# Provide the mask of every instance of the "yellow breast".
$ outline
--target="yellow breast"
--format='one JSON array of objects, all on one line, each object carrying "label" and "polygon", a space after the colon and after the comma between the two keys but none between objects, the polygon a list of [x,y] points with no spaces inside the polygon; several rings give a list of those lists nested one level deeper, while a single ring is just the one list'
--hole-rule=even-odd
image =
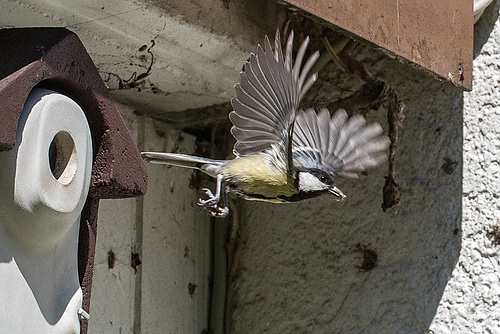
[{"label": "yellow breast", "polygon": [[269,155],[261,153],[251,155],[237,158],[228,163],[224,168],[223,173],[227,182],[236,185],[238,189],[250,194],[255,194],[267,197],[290,196],[298,192],[294,186],[294,177],[288,175],[285,166],[280,167],[273,165],[270,161]]}]

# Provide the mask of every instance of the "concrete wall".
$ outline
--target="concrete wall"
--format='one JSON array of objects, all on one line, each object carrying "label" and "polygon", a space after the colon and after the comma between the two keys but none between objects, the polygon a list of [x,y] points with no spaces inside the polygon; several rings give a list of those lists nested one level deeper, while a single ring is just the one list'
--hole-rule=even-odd
[{"label": "concrete wall", "polygon": [[[492,231],[499,223],[499,167],[498,163],[500,111],[498,104],[498,77],[500,25],[498,18],[499,7],[496,1],[476,27],[474,91],[463,94],[448,85],[371,51],[365,55],[363,61],[376,76],[384,78],[394,88],[403,102],[405,118],[401,130],[401,146],[397,155],[396,180],[401,187],[401,200],[397,214],[382,212],[380,208],[383,177],[386,172],[383,167],[354,182],[341,181],[340,188],[349,196],[344,204],[333,203],[326,198],[291,206],[278,206],[243,202],[245,221],[240,230],[243,240],[232,304],[230,333],[500,333],[498,242],[493,241]],[[378,265],[370,271],[359,270],[363,257],[356,249],[357,244],[365,245],[378,254]],[[384,122],[383,114],[371,114],[371,118]]]},{"label": "concrete wall", "polygon": [[[100,203],[98,232],[89,327],[89,333],[201,333],[208,325],[211,270],[211,248],[212,226],[208,217],[197,206],[198,193],[190,188],[190,178],[193,171],[148,164],[149,190],[144,199],[104,200]],[[195,146],[195,138],[168,128],[150,118],[134,116],[129,108],[120,104],[120,110],[141,150],[175,151],[181,153],[193,153]]]},{"label": "concrete wall", "polygon": [[[373,50],[365,49],[359,57],[372,73],[386,81],[395,89],[404,106],[405,118],[400,128],[401,143],[396,158],[396,180],[401,187],[401,201],[396,212],[383,212],[381,206],[386,164],[357,180],[338,180],[339,186],[349,197],[342,205],[325,197],[297,204],[282,205],[237,201],[237,212],[240,219],[238,260],[232,276],[229,333],[500,333],[500,290],[498,250],[489,233],[498,221],[499,211],[498,196],[500,167],[496,155],[500,148],[498,92],[500,26],[497,1],[487,11],[476,27],[476,58],[474,64],[474,91],[466,93]],[[150,179],[149,192],[143,200],[102,201],[100,211],[96,262],[89,333],[131,333],[140,328],[143,333],[201,333],[208,326],[211,270],[211,226],[208,219],[195,203],[200,194],[189,188],[190,171],[149,165]],[[122,106],[125,117],[141,149],[186,152],[194,152],[194,138],[145,117],[138,117]],[[357,247],[358,243],[372,256],[377,253],[377,264],[370,270],[363,270],[363,255]],[[370,121],[378,120],[387,131],[386,110],[369,111],[366,116]],[[142,264],[133,269],[130,264],[132,252],[138,253]],[[108,254],[111,249],[116,256],[114,268],[109,268]],[[325,78],[324,88],[336,87],[335,79]],[[189,294],[189,284],[196,284],[193,296]]]},{"label": "concrete wall", "polygon": [[431,327],[433,333],[500,333],[500,279],[499,244],[492,234],[500,224],[500,203],[499,199],[500,179],[500,168],[498,156],[500,151],[500,107],[499,103],[500,63],[500,54],[499,50],[500,40],[499,1],[494,1],[475,27],[475,51],[473,91],[464,94],[463,157],[463,166],[462,229],[461,233],[462,245],[459,259],[442,297],[438,310]]},{"label": "concrete wall", "polygon": [[[338,187],[348,196],[344,203],[333,202],[328,196],[291,205],[276,205],[246,202],[242,204],[244,220],[241,227],[242,244],[231,308],[230,333],[426,333],[436,313],[444,290],[457,262],[462,242],[462,154],[463,94],[450,84],[440,82],[430,76],[372,50],[365,49],[357,56],[375,77],[384,79],[395,89],[404,107],[405,118],[400,127],[400,145],[396,155],[396,182],[401,186],[401,200],[395,214],[392,210],[382,211],[382,192],[388,165],[382,166],[353,181],[337,179]],[[378,261],[372,270],[363,270],[363,254],[358,251],[357,244],[368,251],[367,256],[373,258],[376,252]],[[368,110],[367,119],[380,121],[387,132],[386,110]]]}]

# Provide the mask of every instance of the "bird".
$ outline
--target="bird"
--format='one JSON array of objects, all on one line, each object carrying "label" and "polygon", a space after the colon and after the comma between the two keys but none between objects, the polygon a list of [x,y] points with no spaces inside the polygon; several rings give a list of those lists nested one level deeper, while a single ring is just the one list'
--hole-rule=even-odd
[{"label": "bird", "polygon": [[294,61],[293,56],[294,32],[289,33],[285,50],[282,49],[279,28],[274,39],[274,49],[266,34],[263,45],[258,44],[256,52],[251,54],[240,73],[240,82],[235,85],[236,96],[230,101],[233,109],[228,115],[232,125],[231,132],[236,141],[233,150],[235,158],[230,160],[217,160],[177,153],[141,152],[145,162],[197,169],[216,179],[215,195],[209,188],[203,188],[207,199],[200,198],[198,204],[215,217],[221,218],[227,216],[229,212],[227,193],[234,193],[245,199],[277,203],[295,202],[316,197],[325,194],[331,194],[336,201],[342,201],[347,197],[336,185],[336,177],[357,178],[359,173],[378,166],[387,159],[386,151],[391,141],[383,132],[382,126],[375,122],[368,124],[363,116],[358,114],[350,117],[344,109],[337,110],[332,116],[327,108],[321,108],[317,113],[314,108],[301,109],[300,103],[304,96],[317,79],[317,73],[310,73],[319,56],[319,51],[312,53],[304,63],[304,59],[309,43],[309,37],[305,38],[298,49]]}]

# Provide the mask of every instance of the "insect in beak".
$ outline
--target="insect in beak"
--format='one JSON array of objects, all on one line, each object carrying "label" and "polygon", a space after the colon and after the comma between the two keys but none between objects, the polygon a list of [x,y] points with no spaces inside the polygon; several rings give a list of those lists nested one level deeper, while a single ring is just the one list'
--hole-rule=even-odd
[{"label": "insect in beak", "polygon": [[334,195],[335,196],[337,201],[341,202],[346,198],[346,194],[345,196],[342,191],[335,186],[328,190],[330,194]]}]

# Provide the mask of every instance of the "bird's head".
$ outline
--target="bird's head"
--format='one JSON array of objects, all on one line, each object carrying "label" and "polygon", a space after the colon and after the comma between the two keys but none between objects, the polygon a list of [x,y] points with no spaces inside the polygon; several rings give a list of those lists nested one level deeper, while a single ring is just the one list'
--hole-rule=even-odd
[{"label": "bird's head", "polygon": [[343,201],[346,197],[341,190],[336,187],[333,177],[331,174],[319,169],[309,168],[299,168],[297,172],[297,187],[300,193],[305,193],[309,194],[318,193],[328,193],[333,195],[337,201]]}]

